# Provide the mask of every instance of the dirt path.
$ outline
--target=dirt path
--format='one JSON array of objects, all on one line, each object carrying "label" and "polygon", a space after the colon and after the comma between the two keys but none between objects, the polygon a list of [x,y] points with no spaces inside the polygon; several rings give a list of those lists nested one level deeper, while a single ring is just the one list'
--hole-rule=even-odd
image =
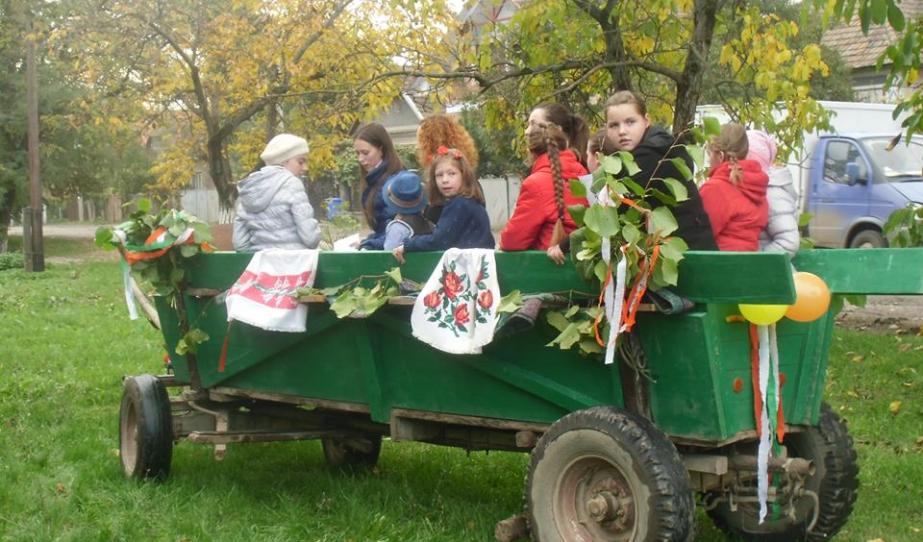
[{"label": "dirt path", "polygon": [[868,296],[866,307],[861,308],[847,305],[837,318],[837,325],[853,329],[884,331],[902,331],[916,334],[923,333],[923,296]]},{"label": "dirt path", "polygon": [[[100,226],[95,224],[45,224],[43,227],[43,236],[48,237],[52,237],[78,239],[93,239],[95,235],[96,229]],[[22,236],[22,227],[16,226],[12,226],[9,230],[9,235],[14,236]]]}]

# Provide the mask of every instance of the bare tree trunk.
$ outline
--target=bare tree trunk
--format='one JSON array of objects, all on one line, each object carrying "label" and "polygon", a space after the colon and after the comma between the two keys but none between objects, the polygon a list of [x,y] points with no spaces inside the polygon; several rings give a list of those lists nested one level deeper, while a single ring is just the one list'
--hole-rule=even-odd
[{"label": "bare tree trunk", "polygon": [[684,69],[676,85],[676,101],[674,114],[673,133],[678,135],[687,129],[694,120],[696,107],[701,96],[701,89],[704,72],[707,66],[707,57],[711,46],[719,4],[719,0],[696,0],[693,9],[694,27],[692,39],[689,45],[688,52]]},{"label": "bare tree trunk", "polygon": [[218,194],[219,200],[219,204],[222,209],[232,209],[237,196],[236,188],[233,182],[231,171],[230,162],[227,156],[224,141],[214,138],[210,138],[207,145],[208,161],[209,173]]}]

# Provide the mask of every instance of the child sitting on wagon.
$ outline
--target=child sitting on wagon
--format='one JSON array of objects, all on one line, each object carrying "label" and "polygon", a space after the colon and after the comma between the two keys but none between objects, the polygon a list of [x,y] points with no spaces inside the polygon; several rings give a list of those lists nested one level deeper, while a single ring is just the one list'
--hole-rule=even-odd
[{"label": "child sitting on wagon", "polygon": [[427,200],[420,177],[415,173],[410,171],[403,171],[390,178],[382,188],[381,198],[384,203],[387,213],[393,217],[385,228],[384,250],[393,250],[401,245],[408,239],[416,235],[431,234],[434,226],[424,217],[422,212],[427,204]]},{"label": "child sitting on wagon", "polygon": [[437,151],[437,155],[429,167],[427,176],[430,199],[433,205],[443,205],[443,210],[433,232],[426,235],[416,235],[405,240],[403,244],[392,250],[395,257],[399,262],[404,263],[404,252],[445,250],[451,248],[482,248],[493,249],[495,244],[485,206],[485,200],[477,182],[474,172],[464,155],[459,150],[440,147]]}]

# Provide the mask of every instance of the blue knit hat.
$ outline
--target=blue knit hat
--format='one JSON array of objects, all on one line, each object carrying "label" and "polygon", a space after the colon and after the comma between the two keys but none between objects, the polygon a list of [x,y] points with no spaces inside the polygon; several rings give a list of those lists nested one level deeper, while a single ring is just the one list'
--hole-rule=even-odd
[{"label": "blue knit hat", "polygon": [[382,187],[382,199],[385,203],[387,213],[390,217],[399,214],[417,214],[426,206],[427,201],[419,175],[410,171],[401,171],[389,178]]}]

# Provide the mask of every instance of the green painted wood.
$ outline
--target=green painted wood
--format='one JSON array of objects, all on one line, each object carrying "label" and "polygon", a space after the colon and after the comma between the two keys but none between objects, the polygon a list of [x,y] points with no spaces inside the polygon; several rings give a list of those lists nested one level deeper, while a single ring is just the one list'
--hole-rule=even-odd
[{"label": "green painted wood", "polygon": [[818,249],[799,252],[793,262],[794,266],[800,271],[811,272],[823,278],[832,292],[844,294],[897,295],[910,295],[923,294],[923,248],[899,248],[895,249]]},{"label": "green painted wood", "polygon": [[[787,258],[780,253],[689,252],[680,265],[680,281],[676,289],[678,293],[696,302],[771,303],[793,303],[794,291]],[[591,294],[598,293],[596,287],[581,279],[572,265],[556,266],[542,251],[496,252],[498,279],[502,293],[517,289],[525,293],[578,291]],[[380,275],[398,265],[389,252],[370,251],[347,253],[321,252],[315,286],[321,288],[344,284],[362,275]],[[221,252],[196,257],[191,271],[190,287],[228,289],[247,266],[251,254]],[[406,265],[400,267],[404,276],[424,283],[439,261],[441,253],[408,253]]]},{"label": "green painted wood", "polygon": [[[323,304],[311,304],[307,332],[291,334],[265,332],[237,322],[231,327],[226,370],[219,373],[216,368],[227,328],[225,307],[209,299],[186,298],[190,320],[210,336],[197,353],[203,387],[220,386],[369,405],[374,420],[387,422],[392,408],[400,408],[543,423],[549,423],[574,410],[601,404],[624,405],[618,366],[604,366],[600,359],[544,346],[557,334],[542,318],[532,330],[496,339],[481,355],[457,356],[439,352],[412,337],[408,307],[386,306],[369,319],[337,319]],[[794,298],[789,265],[782,254],[690,253],[681,269],[681,293],[702,303],[693,313],[670,317],[653,314],[640,315],[638,327],[656,383],[652,384],[652,406],[656,423],[672,436],[716,443],[753,428],[752,399],[749,383],[749,351],[745,325],[725,322],[739,302],[786,302]],[[826,367],[826,345],[817,350],[811,330],[819,324],[794,324],[781,341],[784,365],[789,362],[795,384],[783,388],[783,403],[800,421],[816,410],[825,376],[807,365]],[[503,293],[517,288],[525,292],[591,290],[568,265],[557,267],[541,252],[497,254],[498,276]],[[396,264],[389,253],[322,253],[316,285],[322,287],[345,283],[361,275],[381,274]],[[249,261],[249,254],[219,253],[198,257],[189,275],[191,287],[227,290]],[[405,276],[423,282],[438,262],[439,254],[412,254],[402,270]],[[165,339],[171,353],[176,343],[175,316],[163,302],[157,305],[165,322],[175,322],[165,327]],[[180,382],[189,382],[183,358],[176,356],[176,372]],[[741,376],[746,384],[741,392],[733,392],[733,380]]]}]

